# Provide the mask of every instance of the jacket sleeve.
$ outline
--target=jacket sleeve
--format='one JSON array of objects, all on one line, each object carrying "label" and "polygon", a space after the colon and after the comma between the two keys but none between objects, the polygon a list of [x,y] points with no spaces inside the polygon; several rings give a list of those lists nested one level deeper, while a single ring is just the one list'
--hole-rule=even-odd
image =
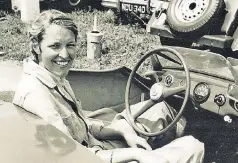
[{"label": "jacket sleeve", "polygon": [[86,118],[86,122],[88,125],[89,131],[95,138],[99,138],[100,133],[101,129],[106,125],[103,123],[103,121],[95,119],[90,118]]},{"label": "jacket sleeve", "polygon": [[22,107],[26,110],[34,114],[35,114],[43,119],[48,123],[54,126],[58,129],[64,133],[68,136],[72,138],[69,132],[60,115],[56,110],[54,102],[51,99],[50,95],[48,95],[42,91],[33,91],[25,96],[24,98],[24,102],[22,103]]}]

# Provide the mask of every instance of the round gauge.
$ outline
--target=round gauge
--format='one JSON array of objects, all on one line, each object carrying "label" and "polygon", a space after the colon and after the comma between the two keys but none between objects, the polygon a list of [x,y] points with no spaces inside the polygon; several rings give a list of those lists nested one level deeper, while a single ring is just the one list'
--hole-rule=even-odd
[{"label": "round gauge", "polygon": [[205,83],[198,83],[195,87],[193,92],[193,96],[195,100],[195,101],[200,103],[205,102],[208,98],[210,94],[210,90],[209,86]]},{"label": "round gauge", "polygon": [[164,79],[165,86],[170,87],[174,82],[174,76],[170,74],[166,76],[165,77],[165,81]]},{"label": "round gauge", "polygon": [[236,110],[237,112],[238,110],[238,102],[236,100],[234,103],[234,107]]}]

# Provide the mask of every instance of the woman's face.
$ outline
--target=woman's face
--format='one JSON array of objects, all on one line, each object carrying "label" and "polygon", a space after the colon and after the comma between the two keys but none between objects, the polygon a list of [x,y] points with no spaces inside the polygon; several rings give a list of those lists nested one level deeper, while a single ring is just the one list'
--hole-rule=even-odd
[{"label": "woman's face", "polygon": [[76,55],[76,42],[74,33],[70,30],[65,28],[58,25],[50,25],[45,31],[45,33],[42,40],[39,45],[40,49],[40,53],[38,57],[39,59],[39,64],[55,75],[61,78],[62,78],[66,77]]}]

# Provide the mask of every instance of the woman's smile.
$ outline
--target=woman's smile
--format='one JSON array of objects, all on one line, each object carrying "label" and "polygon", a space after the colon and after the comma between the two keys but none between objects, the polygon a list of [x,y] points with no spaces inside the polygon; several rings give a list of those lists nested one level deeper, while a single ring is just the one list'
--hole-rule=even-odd
[{"label": "woman's smile", "polygon": [[[71,59],[66,59],[68,60],[63,59],[65,60],[53,60],[53,63],[57,64],[59,67],[64,68],[69,66],[71,60],[72,61]],[[70,66],[71,66],[71,65],[70,64]]]},{"label": "woman's smile", "polygon": [[43,39],[40,45],[41,52],[39,56],[39,64],[44,67],[49,71],[57,76],[62,78],[66,77],[73,62],[73,61],[76,56],[76,41],[74,33],[68,29],[62,27],[58,25],[52,25],[45,30],[45,34],[43,35]]}]

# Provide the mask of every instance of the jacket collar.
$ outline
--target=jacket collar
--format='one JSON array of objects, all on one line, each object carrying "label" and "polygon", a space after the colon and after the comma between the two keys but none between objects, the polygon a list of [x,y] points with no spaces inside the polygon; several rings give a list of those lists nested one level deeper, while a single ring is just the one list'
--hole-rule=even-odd
[{"label": "jacket collar", "polygon": [[23,62],[23,70],[25,74],[31,75],[35,77],[48,87],[51,88],[53,88],[57,86],[57,84],[64,83],[66,82],[66,79],[62,79],[56,76],[49,71],[43,67],[34,62],[30,57],[28,58],[26,58]]}]

